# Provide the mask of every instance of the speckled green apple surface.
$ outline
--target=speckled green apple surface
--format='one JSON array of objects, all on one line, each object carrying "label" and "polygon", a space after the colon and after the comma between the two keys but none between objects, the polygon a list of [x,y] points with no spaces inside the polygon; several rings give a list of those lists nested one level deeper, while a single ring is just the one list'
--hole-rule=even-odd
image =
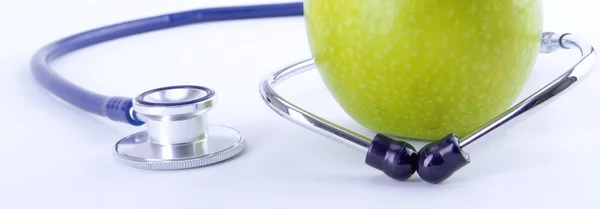
[{"label": "speckled green apple surface", "polygon": [[360,124],[374,131],[391,135],[429,140],[436,140],[450,133],[454,133],[461,137],[476,129],[510,107],[524,86],[535,63],[537,56],[542,29],[541,0],[305,0],[305,16],[310,49],[325,85],[345,112]]}]

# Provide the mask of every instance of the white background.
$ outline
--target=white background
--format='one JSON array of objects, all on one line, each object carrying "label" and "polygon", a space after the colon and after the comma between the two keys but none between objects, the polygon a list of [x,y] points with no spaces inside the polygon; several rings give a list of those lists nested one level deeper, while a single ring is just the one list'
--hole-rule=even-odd
[{"label": "white background", "polygon": [[[29,59],[36,50],[45,44],[68,35],[97,27],[132,19],[202,7],[274,2],[282,1],[186,0],[76,0],[0,0],[0,93],[2,100],[0,130],[0,208],[129,208],[423,208],[598,208],[597,198],[600,193],[598,150],[600,75],[596,72],[559,100],[493,140],[477,142],[467,149],[473,162],[442,184],[432,185],[422,182],[415,175],[409,182],[396,182],[364,164],[363,154],[293,124],[275,114],[263,103],[258,92],[258,81],[272,71],[309,56],[302,17],[196,25],[130,37],[81,50],[54,63],[53,67],[62,75],[87,89],[108,95],[134,96],[148,89],[169,85],[184,84],[202,85],[215,89],[219,96],[219,104],[210,114],[210,121],[238,128],[248,139],[248,149],[239,157],[225,163],[198,169],[173,172],[151,172],[132,169],[116,163],[111,156],[112,145],[119,139],[142,128],[118,124],[87,114],[54,98],[35,83],[29,69]],[[575,0],[545,0],[545,31],[574,32],[599,46],[598,9],[595,1]],[[345,115],[331,99],[315,73],[293,80],[281,89],[283,94],[307,109],[368,135]],[[529,93],[573,63],[576,53],[561,53],[541,57],[525,93]],[[308,81],[309,85],[298,86],[293,83]],[[424,143],[414,142],[419,149]]]}]

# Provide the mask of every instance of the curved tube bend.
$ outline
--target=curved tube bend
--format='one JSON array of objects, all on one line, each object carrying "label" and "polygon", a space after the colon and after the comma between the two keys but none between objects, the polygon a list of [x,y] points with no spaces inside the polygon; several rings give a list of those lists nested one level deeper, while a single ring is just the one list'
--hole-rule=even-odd
[{"label": "curved tube bend", "polygon": [[278,84],[292,77],[314,69],[314,61],[310,58],[275,72],[263,79],[263,80],[260,84],[259,90],[262,97],[268,106],[281,116],[303,127],[331,138],[334,139],[341,139],[339,141],[356,149],[366,152],[371,140],[372,139],[352,131],[318,116],[301,108],[285,99],[274,90],[274,87]]},{"label": "curved tube bend", "polygon": [[[562,92],[581,80],[593,70],[596,58],[595,51],[593,47],[569,34],[544,33],[541,39],[540,46],[540,53],[550,53],[559,49],[576,49],[581,52],[582,58],[571,68],[547,85],[512,107],[458,142],[461,149],[480,138],[491,135],[492,131],[509,127],[525,117],[520,117],[538,110],[552,101],[558,98],[557,96]],[[263,79],[260,85],[260,92],[263,99],[270,108],[283,117],[296,124],[315,132],[348,145],[361,151],[367,152],[373,139],[344,128],[339,125],[315,115],[288,101],[275,91],[274,87],[287,79],[315,68],[314,64],[312,59],[307,59],[277,71]],[[375,138],[380,137],[378,134]]]},{"label": "curved tube bend", "polygon": [[303,16],[303,3],[295,3],[246,6],[200,9],[157,16],[111,25],[73,35],[49,44],[38,50],[31,59],[31,70],[37,82],[54,95],[76,107],[88,112],[116,121],[123,122],[136,126],[143,125],[143,121],[137,118],[132,110],[132,98],[115,96],[111,97],[99,94],[85,89],[65,79],[52,70],[49,63],[67,53],[99,43],[132,35],[197,23],[202,23],[218,21],[250,19],[261,18],[293,16]]}]

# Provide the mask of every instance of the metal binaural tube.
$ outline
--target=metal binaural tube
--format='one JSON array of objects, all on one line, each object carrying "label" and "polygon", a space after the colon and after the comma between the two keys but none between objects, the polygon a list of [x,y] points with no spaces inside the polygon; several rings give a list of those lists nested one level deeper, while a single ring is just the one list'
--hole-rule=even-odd
[{"label": "metal binaural tube", "polygon": [[451,133],[438,141],[429,143],[418,151],[409,143],[378,134],[372,139],[366,137],[317,116],[287,101],[274,91],[273,87],[289,78],[315,68],[312,59],[305,60],[280,70],[268,76],[261,82],[260,89],[261,94],[268,106],[281,116],[298,125],[343,143],[366,153],[365,163],[383,172],[391,178],[402,181],[408,179],[416,171],[423,181],[435,184],[445,180],[470,162],[470,156],[461,149],[481,138],[489,137],[517,123],[528,115],[537,111],[557,98],[559,94],[587,75],[593,68],[595,61],[595,49],[569,34],[544,33],[540,42],[540,53],[550,53],[559,49],[579,49],[583,57],[571,68],[541,89],[462,139]]},{"label": "metal binaural tube", "polygon": [[570,34],[565,34],[545,33],[541,41],[540,53],[549,53],[559,49],[569,49],[573,48],[578,49],[581,53],[582,59],[571,68],[554,80],[530,96],[481,127],[472,133],[460,140],[459,144],[461,148],[465,147],[479,139],[485,137],[493,137],[491,135],[511,127],[528,116],[538,111],[553,101],[556,100],[561,93],[568,89],[587,75],[594,67],[596,58],[595,53],[595,49],[582,41],[574,37]]},{"label": "metal binaural tube", "polygon": [[[483,137],[490,137],[494,134],[510,127],[527,116],[537,111],[558,97],[559,94],[587,75],[593,68],[595,61],[595,51],[593,47],[578,39],[569,34],[544,33],[540,42],[540,53],[549,53],[561,49],[579,49],[582,55],[582,59],[567,71],[538,91],[503,113],[481,127],[469,135],[459,140],[459,144],[460,148],[464,148],[471,143]],[[327,120],[323,119],[289,102],[275,92],[274,87],[287,79],[315,68],[313,59],[307,59],[280,70],[266,77],[261,83],[260,88],[260,92],[267,105],[280,115],[285,118],[303,127],[336,140],[364,152],[367,152],[372,139],[347,129]]]},{"label": "metal binaural tube", "polygon": [[275,86],[287,79],[305,72],[314,68],[314,63],[312,59],[307,59],[278,71],[264,78],[260,85],[260,93],[267,105],[281,116],[296,124],[342,143],[363,152],[367,152],[371,139],[367,137],[352,131],[309,112],[289,102],[279,95],[274,89]]}]

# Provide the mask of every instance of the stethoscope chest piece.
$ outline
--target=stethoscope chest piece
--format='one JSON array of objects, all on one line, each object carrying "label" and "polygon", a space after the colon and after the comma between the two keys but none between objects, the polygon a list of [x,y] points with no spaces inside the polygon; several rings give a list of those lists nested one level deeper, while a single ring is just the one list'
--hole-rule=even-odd
[{"label": "stethoscope chest piece", "polygon": [[143,131],[127,136],[116,143],[114,151],[117,160],[126,165],[136,168],[148,170],[175,170],[199,167],[216,163],[232,158],[241,152],[245,146],[245,142],[240,132],[228,127],[208,124],[206,114],[215,104],[215,94],[213,90],[198,86],[173,86],[151,90],[143,93],[134,99],[133,106],[134,116],[145,119],[147,131]]}]

